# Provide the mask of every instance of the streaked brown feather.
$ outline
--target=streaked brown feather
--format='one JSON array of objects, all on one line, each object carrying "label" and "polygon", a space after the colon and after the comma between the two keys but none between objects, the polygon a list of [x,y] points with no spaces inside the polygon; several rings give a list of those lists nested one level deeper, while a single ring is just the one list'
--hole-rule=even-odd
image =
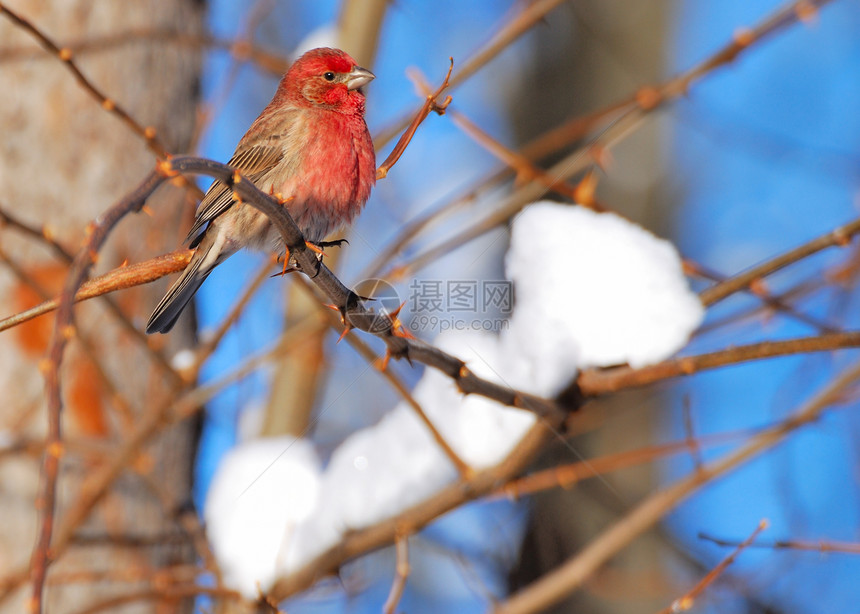
[{"label": "streaked brown feather", "polygon": [[[255,183],[278,164],[283,157],[283,147],[265,144],[238,149],[227,164],[239,170],[246,178]],[[228,209],[233,202],[232,193],[223,183],[216,181],[208,189],[198,208],[194,222],[184,242],[190,242],[197,238],[200,232],[205,225]]]}]

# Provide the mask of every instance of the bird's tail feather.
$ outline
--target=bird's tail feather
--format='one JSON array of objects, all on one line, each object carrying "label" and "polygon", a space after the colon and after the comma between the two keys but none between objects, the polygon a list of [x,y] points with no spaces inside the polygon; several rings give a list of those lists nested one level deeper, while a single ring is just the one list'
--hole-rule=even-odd
[{"label": "bird's tail feather", "polygon": [[214,268],[218,261],[207,266],[201,266],[212,247],[211,242],[208,247],[200,246],[193,256],[189,264],[180,276],[169,289],[154,310],[147,323],[146,333],[151,334],[155,332],[166,333],[170,331],[184,309],[205,280]]}]

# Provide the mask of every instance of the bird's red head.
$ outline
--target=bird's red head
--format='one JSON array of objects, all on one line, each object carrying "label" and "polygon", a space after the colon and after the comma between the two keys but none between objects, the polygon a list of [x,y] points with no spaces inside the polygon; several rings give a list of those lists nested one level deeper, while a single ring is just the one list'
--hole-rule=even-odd
[{"label": "bird's red head", "polygon": [[361,87],[373,79],[374,75],[369,71],[357,65],[354,59],[341,50],[329,48],[318,48],[307,52],[294,63],[284,77],[278,90],[294,104],[301,106],[314,106],[326,108],[344,113],[353,113],[364,114],[364,96]]}]

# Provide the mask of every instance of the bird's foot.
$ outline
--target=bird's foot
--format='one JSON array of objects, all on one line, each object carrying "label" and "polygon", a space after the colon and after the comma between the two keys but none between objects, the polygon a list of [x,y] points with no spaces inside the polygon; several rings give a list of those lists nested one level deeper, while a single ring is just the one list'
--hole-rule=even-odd
[{"label": "bird's foot", "polygon": [[348,244],[347,239],[339,239],[337,240],[315,242],[306,241],[306,246],[317,254],[320,261],[326,255],[323,249],[330,247],[339,247],[345,243]]}]

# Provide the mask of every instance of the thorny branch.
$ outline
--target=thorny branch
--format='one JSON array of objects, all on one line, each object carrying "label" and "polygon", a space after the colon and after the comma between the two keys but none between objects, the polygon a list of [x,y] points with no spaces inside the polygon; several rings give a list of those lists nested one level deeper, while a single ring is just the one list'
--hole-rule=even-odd
[{"label": "thorny branch", "polygon": [[555,402],[489,382],[474,375],[462,361],[425,343],[402,336],[389,320],[387,325],[379,326],[379,315],[367,310],[358,296],[343,285],[306,244],[300,230],[280,202],[265,194],[229,166],[200,158],[185,156],[160,162],[138,188],[90,224],[86,241],[74,260],[59,300],[55,325],[48,356],[43,365],[48,402],[49,430],[42,465],[42,476],[37,507],[41,514],[40,529],[31,564],[32,612],[41,613],[44,582],[50,560],[50,549],[53,532],[59,462],[62,451],[61,420],[62,402],[59,372],[66,345],[75,334],[73,306],[75,295],[97,259],[100,248],[115,225],[129,213],[141,210],[147,198],[164,182],[182,173],[205,174],[219,180],[233,189],[238,197],[267,215],[281,234],[288,250],[303,271],[312,272],[314,282],[340,310],[346,326],[373,333],[383,339],[391,356],[421,362],[440,370],[453,379],[463,394],[474,393],[557,420],[565,413]]},{"label": "thorny branch", "polygon": [[[472,474],[473,470],[462,460],[443,437],[424,410],[414,397],[404,382],[383,363],[369,345],[359,338],[351,333],[350,329],[344,329],[340,340],[345,340],[369,363],[373,365],[409,405],[424,424],[437,444],[456,468],[460,476],[465,478]],[[310,293],[310,285],[304,280],[300,280]],[[328,311],[322,304],[319,309]],[[324,315],[329,316],[330,312]],[[333,324],[334,328],[338,324]]]},{"label": "thorny branch", "polygon": [[301,233],[285,207],[226,165],[196,157],[182,156],[160,164],[160,173],[196,173],[211,176],[233,189],[243,201],[267,215],[280,233],[291,256],[305,272],[313,272],[310,276],[317,286],[340,311],[346,326],[369,332],[383,340],[391,357],[419,362],[438,369],[453,379],[464,395],[472,393],[487,397],[506,405],[531,411],[541,416],[566,414],[555,402],[499,385],[478,377],[471,372],[464,362],[420,340],[408,338],[395,328],[390,318],[383,318],[384,325],[380,325],[380,314],[367,309],[359,296],[346,287],[318,258],[316,253],[307,246]]}]

